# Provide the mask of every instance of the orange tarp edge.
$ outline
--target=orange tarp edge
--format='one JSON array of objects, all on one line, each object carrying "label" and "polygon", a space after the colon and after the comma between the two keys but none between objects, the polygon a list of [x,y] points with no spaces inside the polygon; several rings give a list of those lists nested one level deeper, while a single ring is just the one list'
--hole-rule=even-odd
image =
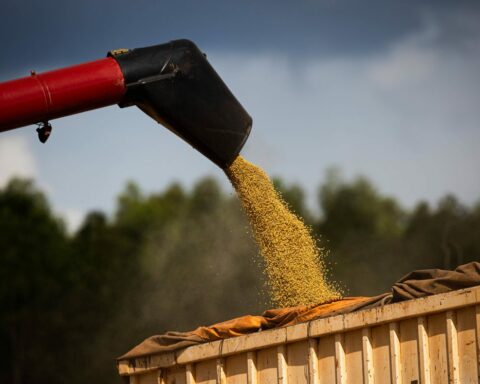
[{"label": "orange tarp edge", "polygon": [[394,284],[390,293],[386,293],[375,297],[350,297],[314,305],[267,310],[260,316],[250,315],[244,316],[209,326],[202,326],[190,332],[168,332],[164,334],[150,337],[118,359],[129,359],[154,354],[162,353],[176,350],[201,343],[239,336],[263,330],[292,325],[312,320],[356,311],[390,303],[413,299],[430,295],[438,294],[479,285],[480,281],[480,262],[472,262],[460,266],[453,270],[429,269],[414,271],[406,275]]}]

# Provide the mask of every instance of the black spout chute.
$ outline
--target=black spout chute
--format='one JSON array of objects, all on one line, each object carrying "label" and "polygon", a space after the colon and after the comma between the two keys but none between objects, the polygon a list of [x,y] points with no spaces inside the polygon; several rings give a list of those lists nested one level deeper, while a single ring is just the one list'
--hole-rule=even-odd
[{"label": "black spout chute", "polygon": [[225,168],[230,165],[240,152],[251,130],[252,119],[208,62],[205,56],[194,43],[188,40],[176,40],[169,43],[149,47],[123,51],[112,55],[117,61],[124,75],[127,88],[125,99],[120,105],[122,107],[135,105],[182,138],[220,167]]}]

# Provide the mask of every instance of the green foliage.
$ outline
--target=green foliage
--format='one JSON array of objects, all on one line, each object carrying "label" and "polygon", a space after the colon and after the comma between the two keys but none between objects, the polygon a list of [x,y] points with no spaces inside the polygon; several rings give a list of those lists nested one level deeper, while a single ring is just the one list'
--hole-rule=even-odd
[{"label": "green foliage", "polygon": [[350,183],[346,183],[341,180],[338,174],[329,172],[326,183],[320,189],[319,201],[323,214],[323,219],[319,224],[319,232],[324,235],[331,241],[332,245],[336,246],[343,242],[355,241],[359,239],[371,241],[399,237],[403,229],[403,218],[404,214],[394,199],[381,196],[367,179],[360,177]]},{"label": "green foliage", "polygon": [[[258,313],[265,309],[262,268],[245,219],[235,196],[224,193],[214,179],[204,178],[188,191],[178,184],[172,184],[161,192],[146,194],[133,182],[128,183],[119,196],[114,214],[110,218],[101,212],[90,212],[75,235],[68,235],[61,220],[54,215],[44,195],[30,181],[12,180],[0,193],[0,282],[0,344],[1,358],[0,383],[119,383],[114,359],[148,336],[170,330],[185,330],[248,313]],[[329,171],[326,182],[319,188],[319,203],[322,214],[319,218],[307,207],[303,188],[275,178],[275,185],[289,205],[310,224],[324,247],[330,249],[329,258],[333,277],[344,284],[352,295],[374,295],[385,291],[403,274],[417,268],[450,268],[478,258],[480,251],[480,205],[467,207],[448,195],[435,208],[421,202],[409,213],[392,198],[383,196],[365,177],[346,182],[334,171]]]},{"label": "green foliage", "polygon": [[[44,195],[35,189],[32,182],[14,179],[0,193],[0,247],[1,253],[0,282],[0,300],[2,309],[0,313],[0,348],[3,358],[0,382],[22,383],[36,380],[35,374],[43,374],[48,381],[52,376],[52,372],[45,372],[44,365],[61,356],[61,350],[52,350],[45,354],[45,346],[54,341],[54,345],[63,343],[66,317],[62,309],[65,302],[64,287],[68,285],[68,268],[69,248],[63,225],[58,219],[53,216]],[[54,337],[58,329],[58,337]],[[44,356],[43,360],[37,357]]]},{"label": "green foliage", "polygon": [[366,178],[360,177],[351,182],[344,182],[337,170],[328,170],[326,181],[319,189],[319,197],[320,207],[323,215],[315,227],[317,233],[331,251],[329,257],[332,272],[336,280],[345,286],[347,293],[358,295],[374,295],[387,289],[402,273],[407,272],[402,269],[402,257],[400,249],[401,238],[405,228],[405,213],[392,198],[382,196]]}]

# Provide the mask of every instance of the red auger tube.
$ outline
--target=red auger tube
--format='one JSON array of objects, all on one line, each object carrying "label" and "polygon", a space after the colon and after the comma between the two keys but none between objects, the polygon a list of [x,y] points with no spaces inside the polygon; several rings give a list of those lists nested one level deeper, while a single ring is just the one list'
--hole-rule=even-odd
[{"label": "red auger tube", "polygon": [[0,83],[0,132],[65,116],[85,111],[120,103],[126,92],[126,88],[123,74],[116,60],[112,56],[99,60],[39,74],[32,72],[31,76]]}]

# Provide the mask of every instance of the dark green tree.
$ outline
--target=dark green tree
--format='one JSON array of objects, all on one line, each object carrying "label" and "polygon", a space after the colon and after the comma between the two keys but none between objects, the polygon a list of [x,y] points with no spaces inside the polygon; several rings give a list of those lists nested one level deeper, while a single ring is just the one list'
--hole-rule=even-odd
[{"label": "dark green tree", "polygon": [[328,256],[333,275],[337,281],[345,286],[347,293],[358,295],[372,295],[380,293],[388,289],[407,266],[402,265],[400,251],[400,241],[404,228],[405,213],[392,198],[382,196],[367,179],[360,177],[349,183],[342,180],[337,171],[331,170],[327,175],[326,182],[320,188],[319,198],[322,216],[315,227],[318,235],[330,252]]},{"label": "dark green tree", "polygon": [[62,309],[66,301],[65,292],[70,283],[68,265],[69,247],[63,223],[53,215],[44,195],[36,189],[31,181],[13,179],[4,189],[0,190],[0,301],[2,308],[0,312],[0,340],[1,360],[0,381],[12,384],[43,381],[52,383],[61,382],[61,364],[55,366],[57,361],[62,362],[62,351],[65,346],[68,321]]},{"label": "dark green tree", "polygon": [[[190,191],[175,183],[162,191],[146,194],[134,183],[128,183],[119,196],[114,214],[110,217],[101,212],[90,212],[76,233],[67,235],[63,222],[54,215],[45,197],[31,181],[13,180],[0,191],[0,304],[0,344],[1,362],[0,383],[114,383],[119,382],[114,359],[148,336],[170,330],[186,330],[248,313],[259,313],[268,306],[264,291],[261,261],[249,232],[249,225],[234,194],[226,194],[213,178],[203,178]],[[452,196],[445,197],[435,207],[421,202],[409,213],[393,199],[382,195],[365,177],[345,182],[334,172],[330,172],[319,193],[321,217],[314,215],[306,204],[304,191],[299,185],[286,183],[277,177],[275,185],[289,205],[312,226],[322,245],[330,250],[329,259],[334,279],[344,284],[352,295],[374,295],[388,290],[396,280],[409,271],[420,268],[453,268],[460,264],[478,259],[480,252],[480,203],[472,207],[465,206]]]}]

